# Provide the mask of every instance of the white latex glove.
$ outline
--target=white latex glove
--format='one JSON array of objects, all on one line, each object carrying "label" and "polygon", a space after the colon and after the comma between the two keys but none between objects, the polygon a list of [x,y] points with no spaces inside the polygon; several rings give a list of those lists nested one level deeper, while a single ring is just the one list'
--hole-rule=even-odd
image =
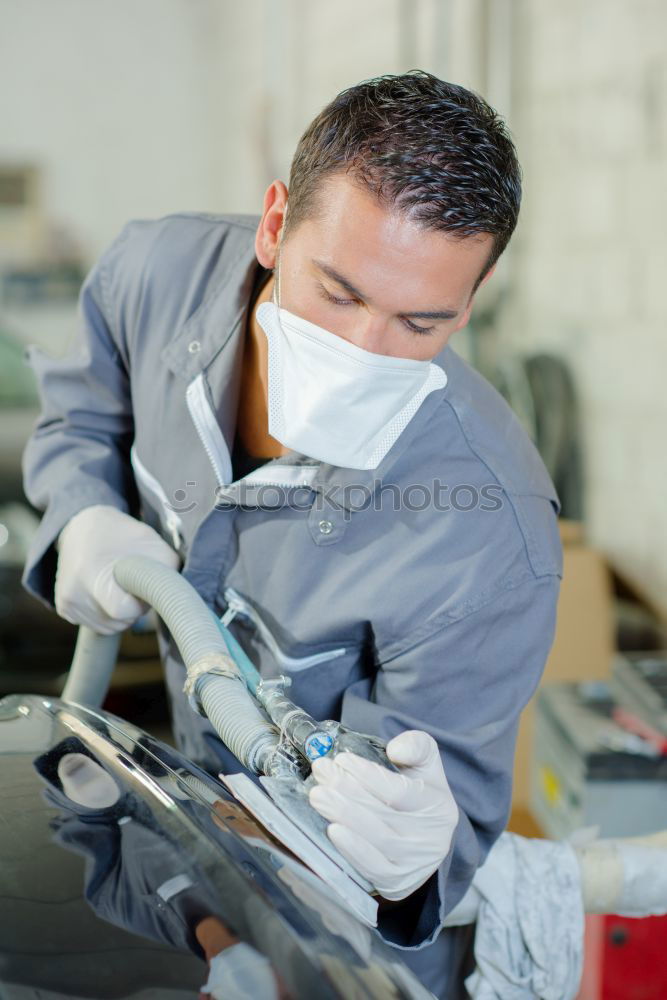
[{"label": "white latex glove", "polygon": [[311,805],[329,821],[328,836],[343,856],[370,881],[382,897],[391,900],[402,900],[420,887],[440,865],[448,853],[458,820],[458,808],[450,790],[435,740],[426,732],[411,730],[400,734],[387,744],[386,751],[389,758],[401,771],[397,773],[349,752],[340,753],[334,758],[321,758],[312,763],[312,772],[317,782],[308,795]]},{"label": "white latex glove", "polygon": [[118,558],[127,555],[145,555],[173,568],[179,568],[180,556],[149,526],[109,505],[95,505],[82,509],[68,522],[58,536],[57,547],[59,555],[55,583],[55,604],[58,614],[73,624],[86,625],[98,633],[108,635],[126,629],[148,609],[148,604],[130,595],[117,584],[113,576],[113,565]]}]

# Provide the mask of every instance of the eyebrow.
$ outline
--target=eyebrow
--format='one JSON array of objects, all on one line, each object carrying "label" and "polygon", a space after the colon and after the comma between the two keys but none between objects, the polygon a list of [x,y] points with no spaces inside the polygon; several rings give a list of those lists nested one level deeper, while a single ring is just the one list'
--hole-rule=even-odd
[{"label": "eyebrow", "polygon": [[[340,285],[351,295],[366,303],[369,302],[368,298],[359,290],[346,278],[324,262],[313,259],[312,263],[332,280],[336,282]],[[458,315],[458,311],[451,309],[446,309],[442,310],[433,310],[406,312],[400,314],[408,318],[416,318],[436,320],[447,320],[456,318]]]}]

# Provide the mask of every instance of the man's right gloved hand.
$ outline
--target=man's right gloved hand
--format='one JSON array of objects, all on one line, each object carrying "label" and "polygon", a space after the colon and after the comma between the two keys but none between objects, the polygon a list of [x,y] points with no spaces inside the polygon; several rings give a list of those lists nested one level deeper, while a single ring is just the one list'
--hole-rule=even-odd
[{"label": "man's right gloved hand", "polygon": [[113,565],[120,557],[130,555],[145,555],[177,570],[180,563],[179,555],[149,526],[109,505],[95,505],[82,509],[67,523],[60,533],[56,545],[59,555],[55,583],[55,605],[58,614],[73,624],[88,626],[98,633],[108,635],[126,629],[148,609],[148,605],[129,594],[118,585],[113,576]]}]

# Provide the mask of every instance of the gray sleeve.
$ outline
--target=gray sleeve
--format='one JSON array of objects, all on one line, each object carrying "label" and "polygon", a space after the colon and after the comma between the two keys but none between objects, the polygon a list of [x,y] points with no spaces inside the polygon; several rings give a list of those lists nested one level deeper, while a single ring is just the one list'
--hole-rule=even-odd
[{"label": "gray sleeve", "polygon": [[360,681],[347,690],[343,700],[342,721],[350,727],[389,739],[408,728],[428,731],[439,744],[443,765],[460,814],[450,851],[437,872],[419,889],[399,905],[389,906],[380,916],[378,928],[385,940],[400,948],[417,949],[431,943],[442,927],[444,917],[463,896],[474,874],[505,827],[510,811],[514,752],[519,715],[539,683],[554,634],[560,577],[555,574],[536,577],[532,574],[516,585],[507,588],[472,613],[448,616],[433,629],[418,628],[399,653],[379,664],[374,682]]},{"label": "gray sleeve", "polygon": [[87,275],[79,296],[79,326],[75,342],[64,357],[55,359],[31,345],[26,356],[37,378],[42,410],[25,448],[22,463],[24,489],[29,502],[44,514],[28,553],[22,579],[23,587],[48,606],[54,608],[54,583],[57,559],[54,543],[63,527],[78,511],[95,504],[109,504],[127,513],[137,501],[128,455],[134,434],[128,360],[122,332],[117,329],[122,313],[115,299],[114,266],[125,250],[132,223],[127,225]]}]

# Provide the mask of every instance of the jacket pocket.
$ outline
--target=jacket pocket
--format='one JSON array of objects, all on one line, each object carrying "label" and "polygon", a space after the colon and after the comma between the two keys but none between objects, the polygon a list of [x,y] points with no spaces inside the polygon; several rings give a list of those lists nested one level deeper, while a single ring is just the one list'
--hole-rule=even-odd
[{"label": "jacket pocket", "polygon": [[288,675],[308,669],[319,664],[344,657],[348,650],[347,647],[339,647],[302,657],[289,656],[280,646],[275,637],[255,607],[233,588],[227,587],[223,593],[227,608],[221,619],[223,624],[227,625],[237,617],[245,620],[250,623],[263,643],[272,655],[278,667]]},{"label": "jacket pocket", "polygon": [[[345,692],[360,681],[371,684],[373,667],[366,640],[353,639],[340,646],[324,642],[316,644],[316,651],[304,656],[294,656],[287,653],[255,607],[245,598],[231,587],[226,587],[223,596],[228,608],[220,618],[223,623],[228,624],[236,619],[243,628],[249,628],[248,640],[236,637],[257,667],[268,660],[271,664],[268,671],[260,670],[263,676],[275,676],[274,668],[291,682],[287,691],[289,698],[318,720],[340,719]],[[264,657],[262,649],[269,655]]]}]

